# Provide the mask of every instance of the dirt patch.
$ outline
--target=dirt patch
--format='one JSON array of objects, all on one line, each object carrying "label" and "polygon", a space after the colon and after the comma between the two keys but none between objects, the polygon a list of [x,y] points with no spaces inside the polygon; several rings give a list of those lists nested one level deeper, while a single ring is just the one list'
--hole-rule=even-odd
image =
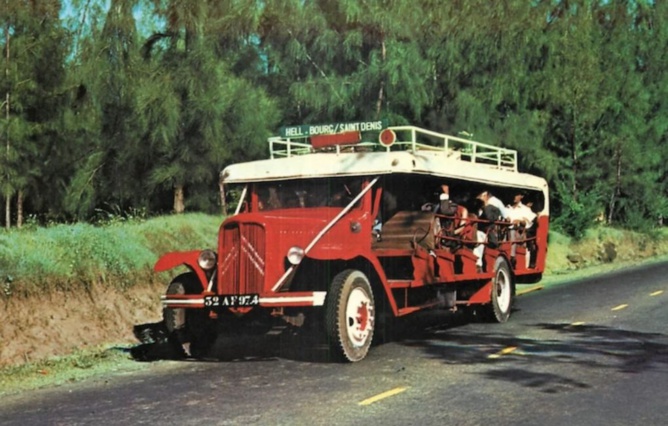
[{"label": "dirt patch", "polygon": [[123,290],[117,289],[105,284],[96,284],[81,292],[58,291],[47,295],[34,296],[26,298],[12,297],[0,302],[3,307],[3,324],[0,328],[0,367],[38,361],[57,356],[69,355],[76,350],[96,347],[109,342],[121,343],[137,343],[132,331],[133,325],[157,320],[161,317],[160,295],[164,292],[164,283],[155,282]]}]

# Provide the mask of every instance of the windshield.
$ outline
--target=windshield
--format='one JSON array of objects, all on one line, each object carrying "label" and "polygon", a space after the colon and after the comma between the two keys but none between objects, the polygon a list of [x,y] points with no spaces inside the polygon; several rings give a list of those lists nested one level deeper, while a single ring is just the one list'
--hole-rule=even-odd
[{"label": "windshield", "polygon": [[263,211],[268,211],[280,209],[324,207],[345,207],[359,194],[362,188],[363,178],[349,178],[305,179],[276,182],[259,183],[254,186],[254,191],[257,196],[257,209]]}]

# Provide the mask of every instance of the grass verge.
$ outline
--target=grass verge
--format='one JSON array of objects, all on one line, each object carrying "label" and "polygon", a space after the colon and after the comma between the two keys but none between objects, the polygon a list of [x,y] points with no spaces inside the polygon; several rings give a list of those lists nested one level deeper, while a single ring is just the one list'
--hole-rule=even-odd
[{"label": "grass verge", "polygon": [[46,387],[55,387],[77,382],[93,377],[97,377],[129,372],[144,369],[145,365],[131,359],[129,355],[129,347],[100,347],[77,351],[70,355],[22,365],[7,367],[0,369],[0,397]]},{"label": "grass verge", "polygon": [[81,223],[66,225],[62,224],[41,228],[30,228],[0,232],[0,298],[25,297],[52,292],[56,290],[73,291],[84,290],[93,283],[102,281],[121,290],[134,285],[134,281],[126,278],[134,276],[138,272],[150,270],[160,255],[166,252],[178,250],[192,250],[215,246],[218,228],[223,219],[219,216],[191,213],[182,215],[160,217],[144,220],[113,222],[100,226]]}]

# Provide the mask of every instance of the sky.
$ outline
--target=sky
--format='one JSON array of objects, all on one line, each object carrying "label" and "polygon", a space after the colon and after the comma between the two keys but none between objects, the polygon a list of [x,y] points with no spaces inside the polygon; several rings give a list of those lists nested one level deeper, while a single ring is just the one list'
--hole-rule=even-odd
[{"label": "sky", "polygon": [[[71,0],[63,0],[60,15],[61,20],[66,21],[69,19],[77,18],[80,19],[79,15],[82,13],[81,10],[77,10],[73,5]],[[133,9],[133,14],[138,24],[142,23],[144,16],[142,7],[138,5]],[[108,11],[111,4],[111,0],[92,0],[92,2],[98,4],[103,11]],[[141,25],[137,26],[141,28]]]}]

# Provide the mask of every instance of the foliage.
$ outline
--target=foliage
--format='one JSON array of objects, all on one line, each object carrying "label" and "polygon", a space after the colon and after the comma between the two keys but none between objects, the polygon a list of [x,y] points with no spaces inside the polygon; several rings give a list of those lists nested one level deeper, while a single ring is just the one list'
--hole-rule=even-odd
[{"label": "foliage", "polygon": [[0,281],[4,283],[3,296],[24,296],[57,289],[66,290],[86,287],[99,282],[112,283],[116,286],[129,286],[137,284],[131,278],[151,268],[160,255],[170,251],[207,248],[215,245],[216,232],[222,217],[199,214],[187,214],[182,216],[147,219],[108,218],[105,224],[96,226],[83,223],[67,224],[57,224],[47,227],[29,228],[0,233]]},{"label": "foliage", "polygon": [[[2,111],[3,119],[1,124],[4,155],[0,156],[0,190],[6,201],[16,196],[17,210],[22,212],[26,198],[37,209],[44,208],[48,201],[41,190],[42,184],[53,178],[51,155],[54,145],[59,144],[60,117],[65,104],[63,100],[64,81],[66,74],[64,60],[67,50],[68,36],[58,20],[59,1],[31,2],[19,1],[9,3],[1,11],[3,59],[0,83],[3,94]],[[10,210],[7,202],[6,213]],[[23,221],[19,215],[18,222]]]},{"label": "foliage", "polygon": [[581,239],[585,236],[586,232],[599,218],[597,215],[599,214],[598,207],[596,202],[584,202],[580,200],[588,197],[580,197],[580,199],[570,196],[569,192],[564,190],[560,193],[566,195],[567,199],[562,199],[560,205],[561,211],[554,222],[554,225],[570,236],[577,240]]},{"label": "foliage", "polygon": [[220,210],[217,187],[218,173],[229,163],[266,157],[265,141],[280,125],[385,118],[395,125],[408,123],[455,134],[465,130],[477,140],[518,149],[521,170],[545,176],[551,186],[554,223],[570,235],[580,237],[596,220],[647,231],[668,215],[668,140],[668,73],[668,4],[647,0],[565,1],[510,1],[491,5],[488,1],[436,2],[429,0],[332,1],[322,0],[261,2],[250,0],[184,2],[180,0],[72,0],[66,8],[57,0],[41,2],[18,1],[0,15],[3,58],[0,84],[10,109],[4,108],[1,121],[4,155],[0,155],[0,191],[7,200],[25,201],[27,213],[41,222],[96,219],[112,205],[120,212],[140,211],[147,215],[186,210],[212,212]]}]

